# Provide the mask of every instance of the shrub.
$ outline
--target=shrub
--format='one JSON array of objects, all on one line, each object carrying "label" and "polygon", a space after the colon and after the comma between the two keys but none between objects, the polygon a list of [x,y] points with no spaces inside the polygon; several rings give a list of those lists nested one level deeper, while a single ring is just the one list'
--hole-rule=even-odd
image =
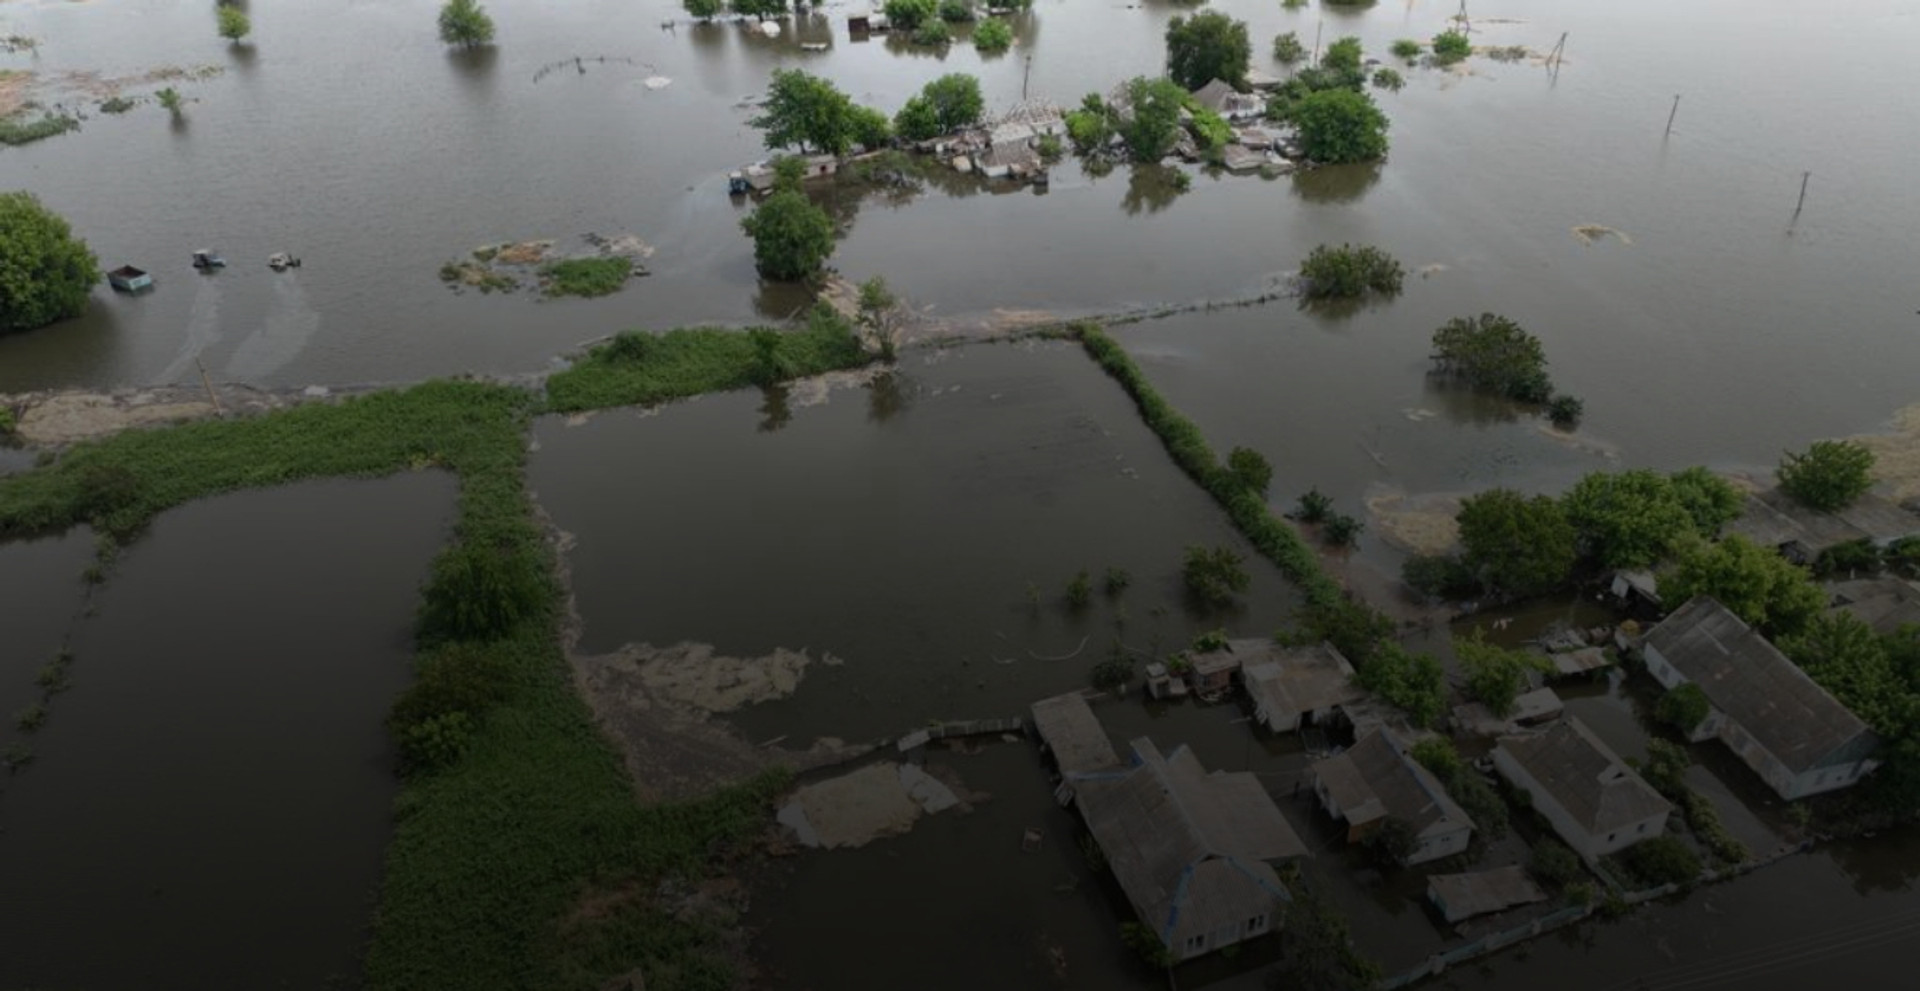
[{"label": "shrub", "polygon": [[31,329],[76,316],[85,309],[91,288],[100,278],[99,263],[83,239],[74,237],[66,220],[42,205],[34,195],[24,192],[0,193],[0,288],[0,332]]},{"label": "shrub", "polygon": [[1551,384],[1546,372],[1546,361],[1540,340],[1509,319],[1490,312],[1479,316],[1452,319],[1432,334],[1433,358],[1438,374],[1454,376],[1473,388],[1525,403],[1545,403],[1551,395]]},{"label": "shrub", "polygon": [[467,713],[455,711],[405,727],[397,739],[403,771],[407,773],[430,772],[447,768],[458,762],[470,747],[474,730],[473,720]]},{"label": "shrub", "polygon": [[937,9],[938,16],[944,21],[958,23],[972,21],[975,15],[972,3],[968,0],[940,0]]},{"label": "shrub", "polygon": [[424,594],[418,622],[418,638],[427,645],[458,641],[490,641],[508,636],[522,620],[538,617],[548,598],[549,585],[538,561],[524,548],[500,548],[463,540],[442,553],[436,560]]},{"label": "shrub", "polygon": [[911,32],[925,22],[934,18],[937,12],[937,0],[886,0],[883,9],[889,24],[894,30]]},{"label": "shrub", "polygon": [[1390,255],[1371,245],[1356,246],[1344,244],[1337,249],[1323,244],[1313,249],[1300,266],[1302,289],[1308,299],[1357,298],[1370,291],[1390,296],[1400,292],[1404,275],[1401,265]]},{"label": "shrub", "polygon": [[236,43],[251,32],[250,21],[246,13],[235,7],[221,3],[216,9],[218,35]]},{"label": "shrub", "polygon": [[[1380,697],[1406,713],[1409,721],[1415,728],[1436,724],[1446,710],[1445,673],[1439,662],[1429,654],[1414,654],[1393,643],[1373,640],[1359,653],[1350,652],[1334,635],[1326,636],[1356,666],[1356,682],[1364,689]],[[1387,620],[1386,628],[1390,633],[1391,623]]]},{"label": "shrub", "polygon": [[1844,508],[1866,492],[1872,485],[1871,471],[1875,462],[1874,453],[1858,441],[1818,441],[1805,452],[1785,454],[1776,473],[1782,491],[1801,504],[1819,511],[1832,511]]},{"label": "shrub", "polygon": [[513,672],[509,655],[496,646],[466,643],[445,645],[423,652],[417,660],[415,680],[395,701],[388,715],[388,726],[397,735],[409,728],[455,712],[467,713],[476,719],[507,698],[512,686]]},{"label": "shrub", "polygon": [[1202,654],[1220,652],[1229,649],[1230,643],[1228,636],[1223,628],[1218,628],[1198,634],[1190,645],[1190,651]]},{"label": "shrub", "polygon": [[116,94],[102,101],[98,107],[101,112],[111,114],[122,114],[136,106],[136,102],[129,98]]},{"label": "shrub", "polygon": [[1325,521],[1332,514],[1333,500],[1315,487],[1300,496],[1293,516],[1303,522],[1315,524]]},{"label": "shrub", "polygon": [[[1235,141],[1235,134],[1230,124],[1212,110],[1196,104],[1188,108],[1191,115],[1190,128],[1196,139],[1200,148],[1204,151],[1216,151]],[[1182,177],[1186,173],[1176,173]]]},{"label": "shrub", "polygon": [[1397,92],[1404,87],[1405,81],[1401,74],[1394,69],[1382,67],[1376,70],[1372,77],[1372,83],[1375,87]]},{"label": "shrub", "polygon": [[1444,781],[1464,770],[1466,765],[1450,741],[1442,737],[1427,737],[1414,743],[1409,752],[1419,763]]},{"label": "shrub", "polygon": [[1221,608],[1233,603],[1235,595],[1246,591],[1250,584],[1250,576],[1243,566],[1243,557],[1224,545],[1211,548],[1189,546],[1182,572],[1185,586],[1189,594],[1200,603]]},{"label": "shrub", "polygon": [[1077,611],[1085,608],[1090,603],[1092,586],[1088,571],[1083,569],[1077,573],[1074,578],[1070,580],[1066,588],[1066,600],[1070,608]]},{"label": "shrub", "polygon": [[1459,772],[1444,780],[1449,794],[1474,823],[1477,831],[1486,839],[1498,839],[1505,836],[1509,827],[1508,808],[1495,789],[1478,773],[1469,768],[1464,768]]},{"label": "shrub", "polygon": [[1390,50],[1395,56],[1408,61],[1414,61],[1420,54],[1423,47],[1417,40],[1409,39],[1399,39],[1392,43]]},{"label": "shrub", "polygon": [[470,48],[490,43],[493,39],[495,27],[493,21],[476,0],[448,0],[439,12],[438,21],[439,33],[442,43]]},{"label": "shrub", "polygon": [[1306,50],[1295,32],[1289,31],[1275,36],[1272,43],[1272,55],[1278,61],[1290,65],[1299,61],[1306,56]]},{"label": "shrub", "polygon": [[973,32],[972,40],[975,48],[984,53],[996,53],[1005,51],[1010,47],[1014,39],[1013,33],[1009,25],[1004,21],[996,19],[986,19]]},{"label": "shrub", "polygon": [[1468,598],[1477,593],[1478,585],[1471,570],[1458,555],[1414,555],[1402,564],[1402,580],[1409,587],[1430,599],[1449,600]]},{"label": "shrub", "polygon": [[1106,594],[1110,597],[1119,596],[1131,583],[1130,573],[1123,567],[1111,566],[1106,569],[1104,581],[1104,587]]},{"label": "shrub", "polygon": [[1432,48],[1436,61],[1446,65],[1457,62],[1469,56],[1472,50],[1471,42],[1466,34],[1456,31],[1445,31],[1432,38]]},{"label": "shrub", "polygon": [[1045,134],[1038,139],[1037,149],[1043,160],[1050,163],[1056,161],[1063,156],[1063,147],[1059,137],[1053,134]]},{"label": "shrub", "polygon": [[1263,456],[1256,451],[1242,447],[1235,447],[1229,453],[1228,468],[1237,483],[1247,490],[1264,496],[1269,488],[1273,469]]},{"label": "shrub", "polygon": [[1702,689],[1694,683],[1687,682],[1667,691],[1657,702],[1655,710],[1656,718],[1685,734],[1689,734],[1708,717],[1711,706]]},{"label": "shrub", "polygon": [[634,270],[632,259],[621,256],[604,257],[574,258],[548,263],[540,269],[544,294],[551,297],[564,296],[596,297],[613,293],[622,288]]},{"label": "shrub", "polygon": [[763,277],[778,280],[797,280],[817,275],[834,248],[834,227],[831,218],[800,191],[788,188],[775,191],[742,221],[742,228],[753,238],[756,268]]},{"label": "shrub", "polygon": [[1689,885],[1699,878],[1702,868],[1700,858],[1686,843],[1673,835],[1661,835],[1641,842],[1625,850],[1621,855],[1624,864],[1637,879],[1650,886],[1659,886],[1668,884]]},{"label": "shrub", "polygon": [[1377,160],[1385,156],[1389,147],[1387,118],[1367,94],[1341,85],[1327,88],[1317,88],[1282,110],[1296,127],[1303,151],[1313,161],[1332,164]]},{"label": "shrub", "polygon": [[1544,838],[1533,847],[1530,858],[1529,871],[1548,888],[1559,891],[1567,891],[1569,886],[1583,877],[1584,869],[1580,858],[1565,844],[1553,838]]},{"label": "shrub", "polygon": [[1517,697],[1526,685],[1528,672],[1550,670],[1550,664],[1544,657],[1525,651],[1505,648],[1485,642],[1482,630],[1476,628],[1471,636],[1454,638],[1453,645],[1467,678],[1469,691],[1484,703],[1497,716],[1505,716],[1512,712]]},{"label": "shrub", "polygon": [[1584,402],[1577,398],[1566,394],[1559,394],[1552,397],[1548,404],[1548,416],[1553,425],[1564,430],[1577,426],[1584,412]]},{"label": "shrub", "polygon": [[914,44],[925,47],[940,47],[949,44],[952,39],[952,31],[944,20],[931,19],[922,22],[912,33],[911,39]]},{"label": "shrub", "polygon": [[1090,673],[1091,684],[1102,691],[1117,692],[1125,688],[1131,679],[1133,671],[1131,663],[1123,653],[1117,652],[1114,655],[1096,664]]}]

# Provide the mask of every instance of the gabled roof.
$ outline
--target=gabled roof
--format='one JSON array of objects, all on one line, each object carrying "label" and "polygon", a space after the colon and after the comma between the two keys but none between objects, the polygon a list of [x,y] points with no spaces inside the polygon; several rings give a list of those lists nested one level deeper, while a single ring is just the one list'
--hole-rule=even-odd
[{"label": "gabled roof", "polygon": [[1224,111],[1230,98],[1238,93],[1231,84],[1216,78],[1191,93],[1195,102],[1217,113]]},{"label": "gabled roof", "polygon": [[1121,763],[1104,728],[1092,711],[1085,698],[1076,692],[1035,702],[1030,708],[1035,728],[1051,752],[1064,775],[1116,767]]},{"label": "gabled roof", "polygon": [[1920,517],[1873,493],[1863,494],[1845,508],[1829,513],[1803,507],[1777,488],[1747,494],[1742,515],[1725,528],[1729,533],[1739,533],[1764,546],[1775,547],[1795,542],[1813,554],[1837,545],[1864,539],[1880,544],[1920,533]]},{"label": "gabled roof", "polygon": [[1835,596],[1836,607],[1850,613],[1880,634],[1895,633],[1903,626],[1920,624],[1920,584],[1893,578],[1874,578],[1834,583],[1830,587]]},{"label": "gabled roof", "polygon": [[1634,772],[1578,719],[1570,716],[1539,732],[1500,738],[1499,748],[1527,771],[1560,807],[1589,834],[1605,834],[1672,810],[1672,805]]},{"label": "gabled roof", "polygon": [[1513,906],[1544,901],[1548,897],[1519,865],[1511,865],[1477,873],[1433,875],[1428,878],[1428,895],[1442,910],[1447,921],[1453,922],[1476,915],[1502,911]]},{"label": "gabled roof", "polygon": [[1357,825],[1382,816],[1406,821],[1417,836],[1437,825],[1457,824],[1472,828],[1473,823],[1432,774],[1417,763],[1394,733],[1383,728],[1363,737],[1345,752],[1314,763],[1313,769],[1327,789],[1332,800],[1349,822]]},{"label": "gabled roof", "polygon": [[1834,762],[1836,757],[1856,759],[1872,749],[1873,741],[1865,724],[1754,630],[1710,596],[1696,596],[1650,631],[1643,644],[1655,650],[1687,680],[1699,686],[1711,704],[1755,738],[1766,750],[1796,774]]},{"label": "gabled roof", "polygon": [[1081,811],[1135,911],[1171,948],[1181,945],[1187,935],[1203,933],[1271,911],[1276,901],[1289,898],[1267,860],[1304,855],[1307,849],[1254,776],[1243,772],[1207,774],[1191,751],[1181,746],[1164,758],[1149,739],[1132,740],[1134,764],[1118,771],[1072,775]]}]

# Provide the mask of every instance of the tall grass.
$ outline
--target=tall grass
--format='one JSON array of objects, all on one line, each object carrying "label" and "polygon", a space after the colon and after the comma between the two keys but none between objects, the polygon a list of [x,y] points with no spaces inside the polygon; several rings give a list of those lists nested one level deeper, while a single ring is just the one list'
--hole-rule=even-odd
[{"label": "tall grass", "polygon": [[551,375],[547,384],[548,403],[555,410],[569,412],[623,405],[647,404],[704,393],[744,387],[767,381],[768,366],[779,369],[780,377],[808,375],[864,365],[869,359],[849,325],[829,311],[816,310],[805,329],[772,333],[778,341],[772,353],[763,353],[756,347],[755,334],[716,328],[681,329],[658,335],[641,332],[627,332],[591,350],[568,369]]}]

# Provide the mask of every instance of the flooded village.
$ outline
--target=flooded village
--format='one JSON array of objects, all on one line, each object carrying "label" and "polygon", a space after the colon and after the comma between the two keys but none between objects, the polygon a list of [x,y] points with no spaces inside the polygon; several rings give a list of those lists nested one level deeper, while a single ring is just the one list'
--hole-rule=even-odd
[{"label": "flooded village", "polygon": [[0,987],[733,988],[1522,988],[1897,987],[1920,914],[1920,425],[1905,129],[1856,95],[1901,54],[1909,0],[1872,0],[1841,12],[1725,2],[1076,3],[410,0],[378,5],[0,4]]}]

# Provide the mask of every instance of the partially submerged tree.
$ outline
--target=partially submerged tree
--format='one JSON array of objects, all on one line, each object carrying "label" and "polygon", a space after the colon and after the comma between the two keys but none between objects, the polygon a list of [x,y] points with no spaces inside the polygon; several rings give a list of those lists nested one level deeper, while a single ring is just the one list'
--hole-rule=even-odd
[{"label": "partially submerged tree", "polygon": [[1288,31],[1275,36],[1272,43],[1272,54],[1275,59],[1285,64],[1291,65],[1303,59],[1307,54],[1304,46],[1294,31]]},{"label": "partially submerged tree", "polygon": [[1717,536],[1720,527],[1738,518],[1743,510],[1744,502],[1743,496],[1731,483],[1700,466],[1694,466],[1668,476],[1675,495],[1692,519],[1695,531],[1704,537],[1711,539]]},{"label": "partially submerged tree", "polygon": [[1461,32],[1448,30],[1437,35],[1432,40],[1432,49],[1435,60],[1443,64],[1450,64],[1468,57],[1472,51],[1472,45],[1467,35]]},{"label": "partially submerged tree", "polygon": [[1635,469],[1617,473],[1593,472],[1582,478],[1561,500],[1567,518],[1579,534],[1585,552],[1605,568],[1645,568],[1665,558],[1676,541],[1693,532],[1693,517],[1667,478],[1649,469]]},{"label": "partially submerged tree", "polygon": [[1135,162],[1157,162],[1169,152],[1177,139],[1180,128],[1180,113],[1188,96],[1177,83],[1165,78],[1151,79],[1136,77],[1126,84],[1127,106],[1118,111],[1118,119],[1114,126],[1127,148],[1130,156]]},{"label": "partially submerged tree", "polygon": [[1012,44],[1014,37],[1011,27],[1003,20],[989,18],[983,22],[973,31],[972,40],[977,50],[983,53],[992,54],[1006,51]]},{"label": "partially submerged tree", "polygon": [[1405,271],[1395,258],[1375,246],[1344,244],[1336,248],[1324,244],[1314,247],[1300,267],[1301,289],[1308,299],[1347,299],[1360,297],[1371,291],[1391,297],[1401,291]]},{"label": "partially submerged tree", "polygon": [[1483,584],[1511,595],[1529,595],[1550,591],[1567,581],[1576,558],[1575,530],[1566,519],[1558,502],[1545,496],[1525,497],[1510,489],[1495,488],[1464,499],[1457,517],[1466,565]]},{"label": "partially submerged tree", "polygon": [[1237,483],[1242,487],[1263,497],[1267,493],[1273,472],[1270,464],[1259,452],[1243,447],[1235,447],[1229,452],[1228,468]]},{"label": "partially submerged tree", "polygon": [[809,150],[837,155],[842,154],[857,140],[860,127],[858,107],[830,81],[801,70],[774,69],[766,98],[759,115],[749,120],[750,126],[763,130],[765,144],[770,148],[791,148],[805,152]]},{"label": "partially submerged tree", "polygon": [[938,7],[938,0],[886,0],[883,10],[891,30],[903,32],[910,32],[918,28],[925,22],[936,18]]},{"label": "partially submerged tree", "polygon": [[1435,332],[1432,339],[1436,372],[1457,378],[1474,389],[1526,403],[1544,403],[1551,397],[1552,385],[1546,371],[1546,361],[1540,340],[1509,319],[1490,312],[1476,317],[1453,318]]},{"label": "partially submerged tree", "polygon": [[99,263],[84,241],[74,236],[66,220],[43,206],[33,194],[24,191],[0,194],[0,333],[35,328],[79,315],[84,309],[92,286],[100,279]]},{"label": "partially submerged tree", "polygon": [[1506,648],[1487,642],[1482,631],[1477,626],[1470,636],[1454,638],[1453,645],[1467,679],[1469,692],[1486,705],[1496,716],[1505,717],[1513,711],[1517,697],[1528,685],[1528,672],[1549,670],[1550,665],[1546,658],[1526,651]]},{"label": "partially submerged tree", "polygon": [[1251,47],[1246,24],[1216,11],[1206,11],[1189,18],[1175,16],[1170,22],[1166,34],[1168,76],[1188,90],[1199,89],[1216,78],[1239,87],[1244,84],[1251,53]]},{"label": "partially submerged tree", "polygon": [[710,20],[723,12],[726,8],[724,0],[682,0],[684,9],[692,16],[705,21]]},{"label": "partially submerged tree", "polygon": [[1301,99],[1291,108],[1290,117],[1297,130],[1303,152],[1313,161],[1331,164],[1377,160],[1385,155],[1389,146],[1387,135],[1389,121],[1367,94],[1343,87],[1315,91]]},{"label": "partially submerged tree", "polygon": [[1845,508],[1867,492],[1873,484],[1871,474],[1876,458],[1865,445],[1856,441],[1828,441],[1817,441],[1804,453],[1785,453],[1776,473],[1781,489],[1797,502],[1812,509],[1829,512]]},{"label": "partially submerged tree", "polygon": [[439,12],[438,21],[439,34],[443,43],[471,48],[487,44],[493,40],[495,30],[494,22],[477,0],[448,0]]},{"label": "partially submerged tree", "polygon": [[1244,567],[1244,559],[1230,548],[1223,546],[1212,547],[1189,546],[1182,572],[1185,586],[1192,597],[1200,603],[1214,607],[1224,607],[1233,603],[1235,595],[1245,592],[1250,584],[1250,576]]},{"label": "partially submerged tree", "polygon": [[239,8],[223,3],[217,7],[217,28],[220,36],[236,43],[250,33],[251,28],[249,16]]},{"label": "partially submerged tree", "polygon": [[1773,636],[1796,634],[1826,607],[1827,598],[1806,570],[1785,559],[1772,548],[1761,546],[1736,533],[1714,542],[1696,539],[1683,542],[1676,556],[1675,566],[1659,575],[1659,587],[1663,600],[1682,603],[1696,595],[1712,595],[1739,618]]},{"label": "partially submerged tree", "polygon": [[834,225],[827,213],[811,201],[795,182],[783,179],[772,194],[741,222],[743,229],[753,238],[756,268],[763,277],[778,280],[799,280],[817,275],[834,249]]}]

